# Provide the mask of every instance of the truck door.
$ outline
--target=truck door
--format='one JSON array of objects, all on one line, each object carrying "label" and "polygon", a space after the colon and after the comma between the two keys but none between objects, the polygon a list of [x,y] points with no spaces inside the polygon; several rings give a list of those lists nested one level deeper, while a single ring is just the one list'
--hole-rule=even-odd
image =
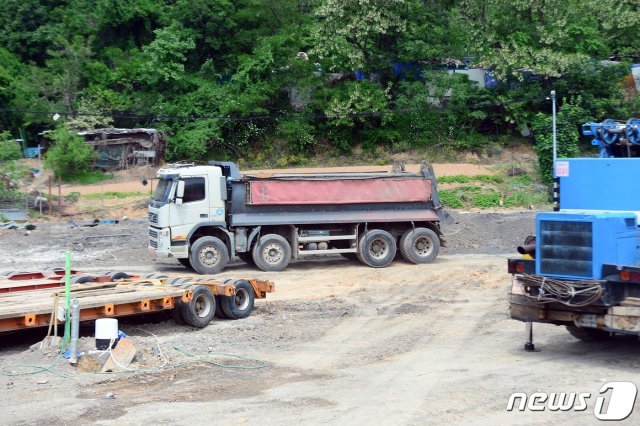
[{"label": "truck door", "polygon": [[182,204],[172,204],[172,211],[170,214],[172,226],[172,240],[185,238],[194,225],[203,222],[208,222],[210,213],[209,202],[210,198],[205,189],[208,187],[207,176],[185,176],[181,178],[185,183],[184,195],[182,199]]}]

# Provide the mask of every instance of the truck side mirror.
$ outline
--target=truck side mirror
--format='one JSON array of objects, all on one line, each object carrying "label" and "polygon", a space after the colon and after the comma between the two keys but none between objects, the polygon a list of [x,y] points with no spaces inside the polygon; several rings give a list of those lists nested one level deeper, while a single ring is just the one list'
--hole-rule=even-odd
[{"label": "truck side mirror", "polygon": [[175,197],[175,203],[179,205],[182,204],[182,199],[184,195],[185,186],[185,182],[183,180],[179,180],[177,185]]}]

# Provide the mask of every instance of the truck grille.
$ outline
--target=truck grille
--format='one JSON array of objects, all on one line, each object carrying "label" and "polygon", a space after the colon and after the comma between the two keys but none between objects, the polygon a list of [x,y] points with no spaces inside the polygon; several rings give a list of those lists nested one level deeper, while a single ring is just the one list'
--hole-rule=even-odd
[{"label": "truck grille", "polygon": [[152,229],[150,229],[149,232],[149,236],[153,238],[157,238],[158,236],[158,232]]},{"label": "truck grille", "polygon": [[553,221],[540,220],[540,239],[538,243],[540,247],[540,274],[545,275],[558,275],[574,277],[592,277],[593,263],[592,222]]},{"label": "truck grille", "polygon": [[148,219],[150,223],[158,223],[158,215],[155,213],[148,212]]},{"label": "truck grille", "polygon": [[153,240],[150,240],[149,243],[152,248],[157,248],[157,241]]}]

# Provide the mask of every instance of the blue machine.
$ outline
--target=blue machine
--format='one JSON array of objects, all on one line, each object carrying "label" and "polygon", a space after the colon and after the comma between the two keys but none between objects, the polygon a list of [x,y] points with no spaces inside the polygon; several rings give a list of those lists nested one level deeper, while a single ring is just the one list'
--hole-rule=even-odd
[{"label": "blue machine", "polygon": [[640,230],[637,225],[640,212],[640,187],[632,183],[640,180],[640,158],[578,158],[574,159],[557,159],[556,172],[559,183],[559,212],[539,213],[536,220],[536,274],[545,276],[574,279],[603,279],[602,264],[640,266]]},{"label": "blue machine", "polygon": [[593,136],[592,145],[597,146],[601,158],[620,157],[627,157],[638,156],[631,152],[640,145],[640,119],[634,118],[630,118],[626,123],[618,122],[612,119],[608,119],[600,123],[591,122],[582,125],[582,133],[586,136]]}]

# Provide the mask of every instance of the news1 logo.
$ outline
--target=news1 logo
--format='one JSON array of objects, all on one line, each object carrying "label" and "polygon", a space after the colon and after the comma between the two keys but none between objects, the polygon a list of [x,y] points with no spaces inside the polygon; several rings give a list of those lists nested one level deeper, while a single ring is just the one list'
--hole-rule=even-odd
[{"label": "news1 logo", "polygon": [[[510,396],[507,406],[507,411],[584,411],[588,409],[592,398],[592,393],[551,393],[537,392],[530,395],[520,392],[515,392]],[[637,394],[637,386],[631,382],[608,382],[599,389],[593,408],[593,414],[598,420],[615,421],[624,420],[632,414]]]}]

